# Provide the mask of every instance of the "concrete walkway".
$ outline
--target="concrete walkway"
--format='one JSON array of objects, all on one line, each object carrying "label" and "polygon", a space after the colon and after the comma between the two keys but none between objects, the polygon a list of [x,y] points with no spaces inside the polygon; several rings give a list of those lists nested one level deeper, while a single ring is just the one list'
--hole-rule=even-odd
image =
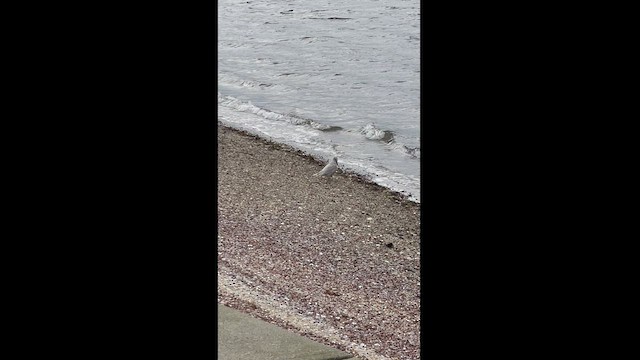
[{"label": "concrete walkway", "polygon": [[349,354],[303,337],[292,332],[225,306],[218,304],[218,360],[242,360],[265,359],[290,360],[339,360],[354,358]]}]

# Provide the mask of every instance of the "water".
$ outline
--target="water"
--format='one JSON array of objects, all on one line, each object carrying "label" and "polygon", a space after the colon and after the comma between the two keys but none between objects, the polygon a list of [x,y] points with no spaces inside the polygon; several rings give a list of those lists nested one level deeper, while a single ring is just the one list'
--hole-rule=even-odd
[{"label": "water", "polygon": [[418,0],[293,1],[271,0],[219,0],[218,8],[218,120],[226,125],[293,146],[325,161],[337,155],[341,168],[365,175],[378,184],[406,194],[416,202],[420,202],[420,31],[420,4]]}]

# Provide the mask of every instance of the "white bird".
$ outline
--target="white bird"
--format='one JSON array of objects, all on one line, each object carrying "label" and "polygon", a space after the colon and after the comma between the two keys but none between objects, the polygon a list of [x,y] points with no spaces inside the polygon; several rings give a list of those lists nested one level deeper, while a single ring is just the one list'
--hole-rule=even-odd
[{"label": "white bird", "polygon": [[337,157],[333,157],[321,171],[313,175],[316,176],[323,176],[330,177],[335,173],[338,168],[337,159]]}]

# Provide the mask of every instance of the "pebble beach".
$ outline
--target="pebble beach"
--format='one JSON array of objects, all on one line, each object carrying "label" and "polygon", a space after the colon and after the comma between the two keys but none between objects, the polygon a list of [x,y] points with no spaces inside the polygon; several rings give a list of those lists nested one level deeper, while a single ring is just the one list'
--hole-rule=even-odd
[{"label": "pebble beach", "polygon": [[376,360],[391,359],[420,359],[420,205],[356,175],[339,171],[330,178],[311,176],[323,168],[325,164],[285,145],[275,143],[223,126],[218,123],[218,229],[217,250],[218,302],[335,348],[351,353],[358,359]]}]

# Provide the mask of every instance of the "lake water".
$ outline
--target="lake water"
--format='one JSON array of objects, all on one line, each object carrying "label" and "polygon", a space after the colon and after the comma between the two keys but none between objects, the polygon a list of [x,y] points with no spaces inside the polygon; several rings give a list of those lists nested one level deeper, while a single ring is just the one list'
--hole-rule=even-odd
[{"label": "lake water", "polygon": [[242,129],[259,136],[292,146],[323,160],[338,156],[340,168],[365,175],[378,184],[410,196],[413,201],[420,202],[420,3],[416,0],[291,1],[273,0],[219,0],[218,8],[218,121],[227,126]]}]

